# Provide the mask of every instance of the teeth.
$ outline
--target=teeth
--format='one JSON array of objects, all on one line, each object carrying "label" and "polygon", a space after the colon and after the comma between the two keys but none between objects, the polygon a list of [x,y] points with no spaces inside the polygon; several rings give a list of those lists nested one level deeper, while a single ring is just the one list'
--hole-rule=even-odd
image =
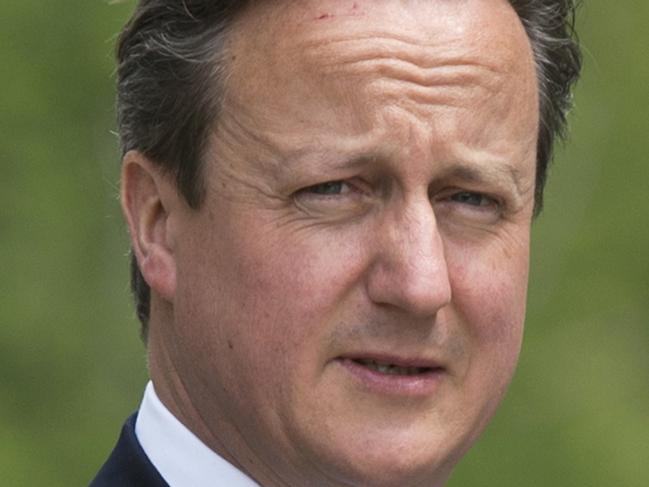
[{"label": "teeth", "polygon": [[358,362],[371,369],[383,374],[390,375],[414,375],[419,374],[424,370],[418,367],[402,367],[390,364],[378,363],[374,361],[367,361],[363,360]]}]

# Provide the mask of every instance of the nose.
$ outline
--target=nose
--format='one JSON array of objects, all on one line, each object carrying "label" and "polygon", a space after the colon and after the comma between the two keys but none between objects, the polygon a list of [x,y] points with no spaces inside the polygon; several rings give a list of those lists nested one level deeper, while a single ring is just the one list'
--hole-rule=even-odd
[{"label": "nose", "polygon": [[451,288],[444,246],[430,201],[426,198],[419,202],[413,202],[384,215],[374,241],[375,257],[367,275],[366,285],[368,294],[373,303],[395,307],[417,317],[431,317],[451,301]]}]

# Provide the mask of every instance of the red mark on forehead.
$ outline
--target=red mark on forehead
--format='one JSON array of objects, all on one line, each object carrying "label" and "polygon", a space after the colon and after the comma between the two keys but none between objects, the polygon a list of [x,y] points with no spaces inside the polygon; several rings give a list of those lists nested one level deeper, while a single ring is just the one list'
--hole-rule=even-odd
[{"label": "red mark on forehead", "polygon": [[[347,12],[339,12],[338,16],[353,16],[360,15],[362,12],[358,12],[359,8],[358,2],[353,2],[353,3]],[[322,20],[331,19],[336,17],[335,13],[328,12],[324,12],[315,17],[314,20]]]}]

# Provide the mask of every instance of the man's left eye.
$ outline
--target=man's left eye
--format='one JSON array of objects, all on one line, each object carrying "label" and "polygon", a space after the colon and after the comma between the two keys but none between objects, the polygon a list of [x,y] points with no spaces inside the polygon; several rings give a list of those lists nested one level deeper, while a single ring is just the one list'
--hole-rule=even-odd
[{"label": "man's left eye", "polygon": [[472,206],[480,207],[484,207],[496,204],[496,202],[491,198],[483,194],[472,192],[465,191],[456,193],[451,196],[451,200],[460,203]]}]

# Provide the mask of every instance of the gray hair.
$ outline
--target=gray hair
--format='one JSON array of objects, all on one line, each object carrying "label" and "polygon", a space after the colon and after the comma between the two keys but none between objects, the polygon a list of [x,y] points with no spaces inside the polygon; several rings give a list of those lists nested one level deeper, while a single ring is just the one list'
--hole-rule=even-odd
[{"label": "gray hair", "polygon": [[[201,169],[211,130],[214,126],[219,114],[228,67],[227,46],[230,31],[235,19],[250,2],[246,0],[140,0],[132,17],[119,37],[117,48],[117,98],[118,128],[123,155],[130,150],[138,150],[174,177],[180,192],[192,208],[199,208],[205,192]],[[538,138],[535,197],[535,215],[541,211],[548,166],[551,161],[555,139],[565,137],[567,115],[572,103],[571,90],[581,71],[581,56],[574,28],[576,0],[508,0],[521,20],[530,40],[536,64],[540,98],[540,122]],[[136,305],[137,315],[142,324],[142,336],[146,341],[150,307],[150,291],[133,255],[131,261],[131,285]]]}]

